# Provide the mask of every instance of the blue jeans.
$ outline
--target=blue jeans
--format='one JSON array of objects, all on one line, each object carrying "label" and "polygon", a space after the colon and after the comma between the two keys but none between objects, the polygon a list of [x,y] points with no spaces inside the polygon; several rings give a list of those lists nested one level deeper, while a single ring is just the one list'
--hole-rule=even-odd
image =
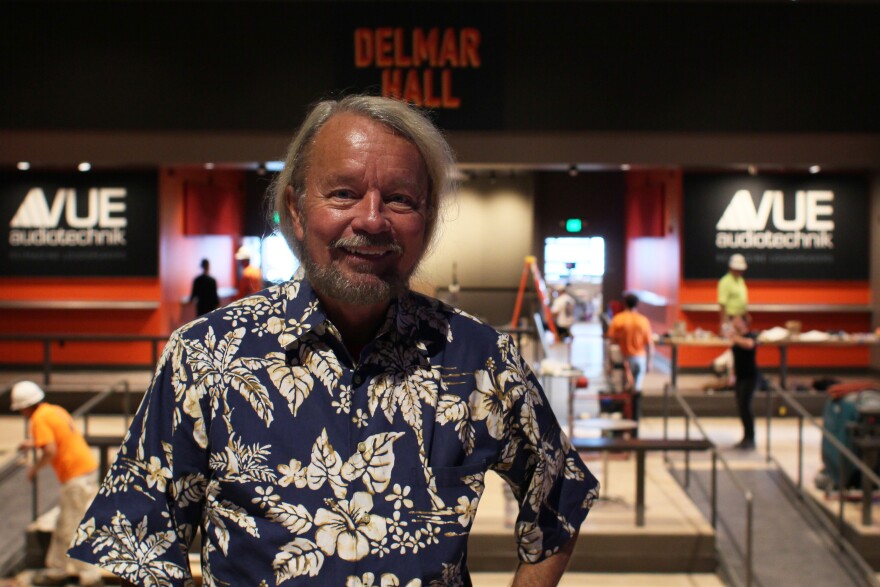
[{"label": "blue jeans", "polygon": [[634,391],[641,392],[647,368],[647,355],[641,355],[639,356],[631,356],[627,358],[633,378],[633,387]]}]

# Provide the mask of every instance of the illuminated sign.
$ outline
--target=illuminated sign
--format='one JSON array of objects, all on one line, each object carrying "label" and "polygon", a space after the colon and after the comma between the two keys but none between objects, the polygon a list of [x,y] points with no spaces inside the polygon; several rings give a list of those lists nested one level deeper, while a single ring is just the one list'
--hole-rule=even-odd
[{"label": "illuminated sign", "polygon": [[783,279],[867,279],[868,269],[867,181],[861,176],[831,175],[824,176],[804,175],[752,176],[700,174],[686,174],[684,184],[684,273],[686,278],[717,278],[724,274],[731,253],[744,254],[749,266],[747,274],[750,278]]},{"label": "illuminated sign", "polygon": [[497,25],[498,13],[485,7],[439,14],[421,10],[412,5],[411,9],[398,11],[392,18],[378,16],[371,10],[352,10],[337,23],[336,78],[335,87],[342,88],[341,93],[364,93],[397,98],[429,110],[434,121],[443,129],[493,129],[502,127],[505,114],[503,106],[504,69],[503,64],[504,47],[503,30]]},{"label": "illuminated sign", "polygon": [[426,29],[417,26],[413,29],[381,27],[376,29],[360,28],[354,32],[354,65],[359,68],[375,67],[381,70],[381,83],[382,95],[403,99],[422,107],[453,109],[461,107],[461,99],[453,93],[453,72],[460,69],[481,67],[480,48],[481,35],[478,29],[466,27],[461,29],[449,28],[442,30],[437,27]]},{"label": "illuminated sign", "polygon": [[0,268],[5,276],[153,276],[157,274],[157,183],[155,173],[45,173],[0,174],[0,218],[6,231],[0,249]]}]

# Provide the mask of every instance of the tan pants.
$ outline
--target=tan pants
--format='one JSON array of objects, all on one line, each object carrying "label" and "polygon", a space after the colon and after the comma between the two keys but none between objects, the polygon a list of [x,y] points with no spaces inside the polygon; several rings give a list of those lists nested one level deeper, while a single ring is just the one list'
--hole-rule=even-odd
[{"label": "tan pants", "polygon": [[55,575],[79,575],[81,584],[97,583],[101,576],[99,569],[92,565],[68,557],[66,553],[75,535],[75,532],[87,509],[97,492],[96,472],[73,478],[61,485],[59,499],[59,514],[46,557],[46,566],[49,573]]}]

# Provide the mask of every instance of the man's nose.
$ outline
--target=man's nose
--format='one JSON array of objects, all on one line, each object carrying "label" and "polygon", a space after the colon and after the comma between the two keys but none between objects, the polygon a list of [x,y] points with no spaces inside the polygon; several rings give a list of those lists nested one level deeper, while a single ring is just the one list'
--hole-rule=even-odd
[{"label": "man's nose", "polygon": [[390,222],[387,215],[388,210],[379,192],[374,190],[369,190],[354,209],[355,213],[355,217],[352,221],[352,229],[371,233],[380,233],[390,230]]}]

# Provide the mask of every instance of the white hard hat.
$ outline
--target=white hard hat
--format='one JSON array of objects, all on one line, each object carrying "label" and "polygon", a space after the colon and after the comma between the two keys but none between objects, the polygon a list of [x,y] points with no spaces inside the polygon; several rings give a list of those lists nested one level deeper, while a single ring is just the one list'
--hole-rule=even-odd
[{"label": "white hard hat", "polygon": [[742,254],[733,254],[730,258],[729,262],[728,267],[736,271],[745,271],[747,268],[747,264],[745,259]]},{"label": "white hard hat", "polygon": [[18,411],[31,407],[44,400],[45,394],[43,390],[36,384],[30,381],[21,381],[14,385],[11,392],[11,411]]},{"label": "white hard hat", "polygon": [[235,255],[235,259],[238,260],[250,259],[251,255],[250,250],[245,246],[241,246],[238,250]]}]

